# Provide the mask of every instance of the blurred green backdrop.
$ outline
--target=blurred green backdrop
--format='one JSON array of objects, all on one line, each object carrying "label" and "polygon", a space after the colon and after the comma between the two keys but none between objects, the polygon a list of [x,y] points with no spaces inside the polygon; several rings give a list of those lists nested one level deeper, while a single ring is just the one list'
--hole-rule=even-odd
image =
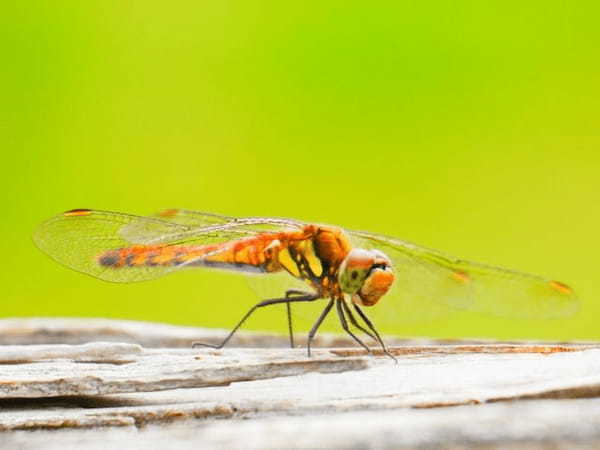
[{"label": "blurred green backdrop", "polygon": [[[1,223],[4,261],[1,273],[2,316],[95,316],[162,321],[177,324],[230,327],[257,298],[239,274],[191,270],[151,282],[126,285],[107,284],[59,266],[36,249],[29,238],[38,223],[63,210],[86,207],[145,214],[173,206],[238,215],[285,216],[390,234],[467,258],[558,278],[573,285],[583,300],[579,316],[563,321],[511,320],[467,314],[385,330],[405,335],[600,339],[598,263],[599,197],[600,39],[597,2],[517,1],[348,2],[106,1],[13,2],[2,7],[1,119],[4,217]],[[259,313],[247,326],[254,329],[285,330],[281,310]]]}]

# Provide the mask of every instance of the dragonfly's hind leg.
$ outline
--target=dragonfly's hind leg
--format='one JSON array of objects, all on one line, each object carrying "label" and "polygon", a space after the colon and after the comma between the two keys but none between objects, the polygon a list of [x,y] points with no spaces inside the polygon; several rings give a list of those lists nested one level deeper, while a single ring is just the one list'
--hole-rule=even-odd
[{"label": "dragonfly's hind leg", "polygon": [[319,294],[311,293],[306,295],[291,298],[287,297],[263,300],[255,305],[248,311],[220,344],[211,344],[199,342],[193,342],[191,347],[208,347],[216,349],[220,349],[224,347],[237,331],[256,309],[275,304],[298,302],[314,301],[320,298]]}]

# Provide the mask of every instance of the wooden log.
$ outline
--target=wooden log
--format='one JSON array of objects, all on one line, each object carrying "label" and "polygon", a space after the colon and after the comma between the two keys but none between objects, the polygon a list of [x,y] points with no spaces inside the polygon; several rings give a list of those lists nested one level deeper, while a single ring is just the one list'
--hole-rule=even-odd
[{"label": "wooden log", "polygon": [[[94,342],[84,344],[0,345],[0,427],[2,440],[25,449],[46,433],[26,434],[17,430],[63,430],[50,440],[62,448],[103,448],[110,443],[127,448],[341,448],[388,448],[485,446],[491,448],[534,448],[550,443],[553,447],[600,444],[600,356],[600,345],[593,343],[487,343],[468,341],[453,344],[419,340],[391,348],[397,362],[379,352],[370,356],[357,347],[316,349],[310,359],[303,348],[226,348],[221,350],[180,348],[146,348],[136,343]],[[107,321],[89,327],[86,338],[129,333],[130,341],[181,344],[213,333],[205,330]],[[0,338],[13,343],[18,334],[21,344],[27,335],[37,342],[46,334],[52,343],[61,335],[77,343],[85,320],[37,320],[25,326],[14,321],[0,321]],[[241,337],[258,345],[270,336],[251,333]],[[272,337],[278,344],[285,344],[285,337]],[[227,419],[215,423],[211,418]]]}]

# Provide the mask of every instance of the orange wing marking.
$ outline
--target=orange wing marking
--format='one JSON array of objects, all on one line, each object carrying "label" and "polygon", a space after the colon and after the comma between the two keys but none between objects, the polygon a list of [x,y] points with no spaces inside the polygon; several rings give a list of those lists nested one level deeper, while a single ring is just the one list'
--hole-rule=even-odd
[{"label": "orange wing marking", "polygon": [[160,211],[158,214],[159,216],[164,217],[171,217],[176,215],[179,211],[178,209],[165,209],[167,210]]},{"label": "orange wing marking", "polygon": [[87,209],[75,209],[64,212],[63,215],[68,217],[71,216],[86,216],[91,214],[93,210]]},{"label": "orange wing marking", "polygon": [[573,294],[573,290],[567,285],[558,281],[554,280],[548,282],[549,286],[556,291],[562,294],[569,295]]},{"label": "orange wing marking", "polygon": [[456,281],[460,283],[465,284],[469,283],[471,280],[469,276],[466,272],[460,271],[456,271],[452,273],[452,278]]}]

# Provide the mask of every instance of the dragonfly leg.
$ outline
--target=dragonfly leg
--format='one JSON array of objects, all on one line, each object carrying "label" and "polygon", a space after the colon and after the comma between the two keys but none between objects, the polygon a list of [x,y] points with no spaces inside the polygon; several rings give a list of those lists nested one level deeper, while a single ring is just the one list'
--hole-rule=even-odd
[{"label": "dragonfly leg", "polygon": [[290,346],[293,350],[294,344],[293,327],[292,323],[291,306],[290,302],[287,302],[286,305],[287,317],[289,334]]},{"label": "dragonfly leg", "polygon": [[256,309],[266,306],[276,304],[307,301],[314,301],[321,297],[317,294],[312,293],[304,296],[288,298],[288,297],[279,298],[263,300],[255,305],[248,311],[220,344],[211,344],[199,342],[192,342],[192,348],[201,346],[219,349],[223,348],[237,331]]},{"label": "dragonfly leg", "polygon": [[[289,335],[291,348],[295,347],[294,341],[293,330],[292,318],[291,309],[291,303],[287,301],[286,305],[288,325]],[[305,291],[294,289],[290,289],[285,292],[285,297],[288,298],[293,295],[297,295],[304,296],[311,295],[312,293]]]},{"label": "dragonfly leg", "polygon": [[342,302],[342,307],[343,307],[347,317],[350,321],[352,325],[353,325],[371,338],[378,343],[379,343],[375,335],[374,335],[369,331],[367,330],[357,322],[351,310],[348,306],[346,302]]},{"label": "dragonfly leg", "polygon": [[384,353],[391,358],[397,363],[397,359],[390,352],[371,321],[362,310],[358,305],[354,304],[354,308],[369,328],[375,335],[378,341],[381,346]]},{"label": "dragonfly leg", "polygon": [[318,329],[323,321],[330,311],[333,305],[334,300],[331,299],[320,315],[317,320],[314,324],[309,332],[307,340],[307,353],[310,358],[311,355],[311,344]]},{"label": "dragonfly leg", "polygon": [[368,353],[371,353],[371,349],[355,335],[351,331],[349,327],[346,319],[342,305],[344,301],[343,299],[337,299],[336,302],[336,306],[339,319],[343,329],[349,335],[360,345],[365,348]]}]

